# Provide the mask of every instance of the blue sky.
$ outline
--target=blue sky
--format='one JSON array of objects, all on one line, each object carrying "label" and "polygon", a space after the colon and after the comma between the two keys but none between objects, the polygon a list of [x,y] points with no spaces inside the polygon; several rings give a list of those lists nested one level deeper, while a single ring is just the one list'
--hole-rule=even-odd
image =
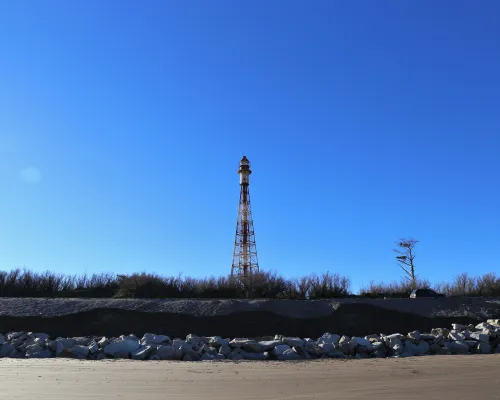
[{"label": "blue sky", "polygon": [[165,274],[197,276],[229,274],[239,194],[237,167],[243,153],[253,163],[251,193],[261,269],[273,269],[289,277],[329,270],[350,276],[354,289],[373,280],[392,280],[400,277],[391,248],[398,237],[413,236],[419,240],[416,262],[418,275],[438,282],[464,270],[474,274],[500,270],[497,254],[500,243],[500,4],[495,1],[176,1],[0,1],[0,270],[18,267],[74,273],[151,271]]}]

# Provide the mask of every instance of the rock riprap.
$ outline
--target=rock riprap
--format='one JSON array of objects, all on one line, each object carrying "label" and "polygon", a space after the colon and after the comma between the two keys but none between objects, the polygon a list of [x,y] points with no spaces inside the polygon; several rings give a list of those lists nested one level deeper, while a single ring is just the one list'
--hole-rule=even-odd
[{"label": "rock riprap", "polygon": [[451,329],[437,328],[428,333],[422,333],[416,330],[405,334],[395,333],[390,335],[380,334],[371,334],[364,337],[350,337],[330,333],[326,333],[317,339],[281,336],[254,338],[242,338],[202,337],[190,334],[184,339],[149,333],[140,338],[132,334],[116,337],[96,337],[52,338],[44,333],[22,332],[10,332],[0,335],[0,358],[42,358],[61,357],[94,360],[121,358],[139,360],[173,360],[196,361],[231,360],[293,360],[327,358],[357,358],[408,357],[437,354],[500,354],[500,320],[494,319],[475,325],[453,324]]}]

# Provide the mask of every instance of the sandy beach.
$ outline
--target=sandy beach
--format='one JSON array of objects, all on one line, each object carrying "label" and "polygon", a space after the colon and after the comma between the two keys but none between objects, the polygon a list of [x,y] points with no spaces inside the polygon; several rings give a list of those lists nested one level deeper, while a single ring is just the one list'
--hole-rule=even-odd
[{"label": "sandy beach", "polygon": [[113,399],[254,399],[267,400],[306,399],[324,400],[337,399],[405,399],[440,399],[467,400],[479,397],[484,400],[500,398],[500,355],[495,355],[478,356],[434,356],[400,359],[330,360],[295,362],[204,362],[200,363],[180,362],[148,362],[121,360],[113,361],[83,361],[60,359],[29,360],[21,359],[0,359],[0,398],[4,400]]}]

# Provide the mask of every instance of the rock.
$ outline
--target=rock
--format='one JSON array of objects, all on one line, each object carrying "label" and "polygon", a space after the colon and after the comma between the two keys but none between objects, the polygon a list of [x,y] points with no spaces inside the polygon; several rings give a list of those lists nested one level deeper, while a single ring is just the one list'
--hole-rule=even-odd
[{"label": "rock", "polygon": [[240,347],[242,347],[242,344],[249,342],[249,339],[247,338],[234,338],[229,342],[229,346],[233,348]]},{"label": "rock", "polygon": [[0,345],[4,344],[5,342],[6,344],[6,339],[4,335],[0,334]]},{"label": "rock", "polygon": [[59,356],[62,351],[66,349],[69,350],[73,348],[75,344],[75,340],[71,339],[58,338],[57,340],[56,338],[56,356]]},{"label": "rock", "polygon": [[112,342],[108,339],[109,338],[103,337],[98,341],[99,348],[101,348],[101,349],[105,347]]},{"label": "rock", "polygon": [[219,354],[221,354],[225,356],[226,358],[231,352],[231,348],[227,345],[222,345],[219,349]]},{"label": "rock", "polygon": [[184,355],[193,351],[194,351],[193,346],[190,344],[182,340],[178,339],[174,339],[172,343],[173,348],[175,349],[180,356],[184,356]]},{"label": "rock", "polygon": [[52,352],[48,349],[44,349],[26,356],[29,358],[50,358],[53,356]]},{"label": "rock", "polygon": [[348,354],[353,354],[355,350],[358,345],[356,341],[351,339],[350,341],[341,345],[340,344],[340,349],[343,353]]},{"label": "rock", "polygon": [[34,344],[27,346],[25,350],[27,356],[32,354],[41,352],[43,349],[43,347],[42,347],[37,344]]},{"label": "rock", "polygon": [[30,337],[27,337],[22,343],[16,346],[18,339],[16,339],[11,343],[14,344],[17,348],[19,352],[25,353],[28,346],[35,345],[35,339]]},{"label": "rock", "polygon": [[371,346],[371,342],[368,340],[364,338],[358,337],[354,337],[350,340],[353,341],[357,344],[357,345],[367,347],[367,348]]},{"label": "rock", "polygon": [[157,347],[156,354],[160,360],[180,360],[183,356],[181,352],[175,349],[173,346],[169,345],[160,345]]},{"label": "rock", "polygon": [[61,350],[56,356],[60,358],[75,358],[72,352],[71,353],[71,349],[65,348]]},{"label": "rock", "polygon": [[485,328],[487,329],[483,329],[482,333],[487,335],[491,338],[494,338],[498,336],[499,335],[497,331],[495,329],[489,328]]},{"label": "rock", "polygon": [[229,357],[231,360],[236,361],[240,360],[244,360],[244,354],[242,353],[236,353],[233,355],[232,353]]},{"label": "rock", "polygon": [[318,342],[313,341],[309,341],[305,343],[304,347],[305,351],[312,355],[317,356],[321,355],[323,351],[322,350],[317,343]]},{"label": "rock", "polygon": [[205,344],[202,338],[192,334],[190,334],[186,336],[186,343],[190,344],[194,350],[198,350],[199,349]]},{"label": "rock", "polygon": [[448,338],[449,330],[445,328],[436,328],[431,330],[431,334],[435,335],[436,336],[441,335]]},{"label": "rock", "polygon": [[[19,347],[25,343],[28,339],[29,338],[25,335],[22,336],[12,340],[11,343],[15,348]],[[34,342],[30,340],[30,344],[32,344]]]},{"label": "rock", "polygon": [[377,358],[385,358],[387,355],[386,351],[382,349],[378,349],[372,353],[372,357],[373,356]]},{"label": "rock", "polygon": [[495,354],[500,354],[500,346],[497,346],[495,352]]},{"label": "rock", "polygon": [[140,341],[141,344],[145,346],[150,346],[170,343],[170,337],[165,335],[155,335],[150,333],[146,333],[142,338]]},{"label": "rock", "polygon": [[451,331],[448,336],[451,339],[455,341],[460,341],[465,340],[465,335],[457,331]]},{"label": "rock", "polygon": [[262,351],[266,351],[271,350],[278,345],[284,344],[280,341],[276,340],[272,340],[270,341],[262,341],[258,342],[262,349]]},{"label": "rock", "polygon": [[459,324],[452,324],[452,329],[458,332],[460,332],[468,327],[467,325]]},{"label": "rock", "polygon": [[75,345],[79,345],[87,347],[92,341],[93,339],[90,337],[75,337],[71,339],[75,340],[74,341]]},{"label": "rock", "polygon": [[430,345],[430,349],[431,353],[435,354],[440,352],[442,348],[440,348],[442,347],[438,345],[440,344],[433,343]]},{"label": "rock", "polygon": [[379,342],[381,338],[381,336],[377,334],[373,334],[365,336],[365,339],[370,341],[371,342]]},{"label": "rock", "polygon": [[326,354],[331,352],[336,349],[332,343],[321,343],[317,345],[319,347],[320,351],[322,354]]},{"label": "rock", "polygon": [[[142,346],[137,349],[131,353],[131,358],[135,360],[144,360],[149,356],[152,351],[153,348],[150,346]],[[162,346],[161,346],[159,347],[164,347]]]},{"label": "rock", "polygon": [[330,358],[342,359],[346,358],[345,354],[341,351],[339,350],[335,350],[335,349],[325,355]]},{"label": "rock", "polygon": [[189,351],[185,351],[182,360],[185,361],[198,361],[201,359],[201,355],[199,354],[194,350],[187,350]]},{"label": "rock", "polygon": [[139,342],[134,340],[118,340],[107,345],[104,349],[104,354],[108,356],[112,356],[116,358],[129,358],[130,354],[139,348]]},{"label": "rock", "polygon": [[454,342],[450,342],[450,349],[453,354],[468,354],[469,352],[469,348],[468,344],[467,344],[462,341],[452,341]]},{"label": "rock", "polygon": [[13,357],[17,354],[17,350],[16,349],[12,344],[8,343],[4,343],[4,344],[0,346],[0,358],[7,357]]},{"label": "rock", "polygon": [[229,345],[229,340],[227,339],[223,339],[219,336],[215,336],[211,338],[210,338],[209,342],[210,346],[216,347],[219,348],[224,345],[227,346]]},{"label": "rock", "polygon": [[395,333],[395,334],[388,335],[384,337],[384,341],[388,342],[395,341],[395,345],[397,343],[399,344],[405,337],[405,336],[399,333]]},{"label": "rock", "polygon": [[83,345],[75,345],[71,350],[72,354],[76,357],[75,358],[83,359],[88,357],[89,353],[89,348]]},{"label": "rock", "polygon": [[293,346],[292,349],[295,352],[302,358],[306,358],[308,356],[305,351],[303,346]]},{"label": "rock", "polygon": [[[278,356],[277,357],[278,360],[298,360],[302,358],[295,352],[291,349],[288,349]],[[276,350],[276,349],[277,348],[273,349]]]},{"label": "rock", "polygon": [[40,340],[45,341],[49,339],[49,335],[44,333],[35,333],[35,338],[40,339]]},{"label": "rock", "polygon": [[481,354],[489,354],[491,351],[491,347],[489,343],[482,341],[481,341],[474,348],[476,353]]},{"label": "rock", "polygon": [[420,334],[420,340],[433,341],[435,340],[435,335],[430,334],[426,333],[422,333],[424,334]]},{"label": "rock", "polygon": [[47,340],[46,345],[47,348],[55,352],[57,348],[57,341],[53,340]]},{"label": "rock", "polygon": [[267,360],[268,356],[263,352],[259,353],[245,352],[244,353],[240,353],[243,355],[244,359],[251,360]]},{"label": "rock", "polygon": [[27,334],[23,332],[12,332],[8,334],[7,335],[7,339],[9,342],[15,340],[15,339],[19,339],[23,340],[27,338]]},{"label": "rock", "polygon": [[137,336],[133,334],[128,334],[130,335],[122,335],[117,339],[120,340],[128,340],[135,341],[139,342],[139,338],[137,338]]},{"label": "rock", "polygon": [[229,342],[229,346],[235,348],[241,348],[249,352],[261,352],[264,350],[263,349],[258,342],[251,340],[243,338],[235,338]]},{"label": "rock", "polygon": [[88,349],[90,354],[94,354],[99,351],[99,346],[97,342],[93,341],[89,344]]},{"label": "rock", "polygon": [[340,344],[338,345],[341,345],[345,343],[347,343],[352,339],[349,336],[343,335],[340,339],[338,343]]},{"label": "rock", "polygon": [[374,342],[372,343],[373,349],[373,351],[377,351],[381,349],[384,349],[385,351],[385,346],[384,342]]},{"label": "rock", "polygon": [[248,342],[242,345],[241,348],[247,352],[251,352],[258,353],[263,352],[263,350],[259,343],[254,341],[248,341]]},{"label": "rock", "polygon": [[440,335],[435,336],[434,343],[438,344],[442,343],[445,339],[445,338],[442,334],[438,334]]},{"label": "rock", "polygon": [[488,329],[492,327],[491,324],[490,324],[486,322],[483,322],[475,326],[475,329],[478,330]]},{"label": "rock", "polygon": [[498,337],[493,339],[489,341],[489,344],[494,348],[498,346],[500,346],[500,336]]},{"label": "rock", "polygon": [[421,336],[420,332],[417,330],[413,331],[408,333],[408,337],[417,341],[419,341]]},{"label": "rock", "polygon": [[275,346],[273,350],[272,351],[273,354],[277,357],[283,354],[284,352],[289,350],[293,352],[290,346],[285,344],[280,344],[282,345]]},{"label": "rock", "polygon": [[215,359],[216,358],[212,355],[206,353],[201,355],[201,361],[214,361]]},{"label": "rock", "polygon": [[326,333],[322,335],[317,341],[318,344],[324,343],[328,343],[335,344],[339,341],[340,337],[339,335],[335,334]]},{"label": "rock", "polygon": [[420,341],[417,347],[419,356],[420,355],[424,355],[426,354],[430,351],[430,347],[428,343],[424,340],[420,340]]},{"label": "rock", "polygon": [[297,337],[283,337],[282,340],[283,343],[288,345],[292,347],[295,346],[303,346],[305,342],[304,341],[304,340]]},{"label": "rock", "polygon": [[95,359],[97,360],[101,360],[106,359],[106,355],[103,353],[98,353],[97,352],[96,357]]},{"label": "rock", "polygon": [[408,357],[416,356],[419,354],[419,350],[418,348],[415,344],[410,341],[406,341],[405,344],[404,349],[403,356]]},{"label": "rock", "polygon": [[500,327],[500,319],[489,319],[488,318],[487,323],[493,326]]}]

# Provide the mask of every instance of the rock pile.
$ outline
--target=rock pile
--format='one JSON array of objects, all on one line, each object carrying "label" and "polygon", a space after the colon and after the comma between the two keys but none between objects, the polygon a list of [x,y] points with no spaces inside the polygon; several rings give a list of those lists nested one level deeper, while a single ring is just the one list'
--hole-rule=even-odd
[{"label": "rock pile", "polygon": [[389,335],[381,334],[374,334],[363,337],[351,337],[328,333],[315,340],[280,336],[251,339],[241,338],[228,339],[217,336],[211,337],[200,337],[193,335],[188,335],[185,340],[147,333],[140,339],[133,334],[116,338],[97,337],[51,338],[45,333],[10,332],[5,335],[0,334],[0,357],[23,358],[40,358],[63,357],[81,359],[99,360],[109,358],[129,358],[137,360],[181,360],[188,361],[211,360],[292,360],[326,358],[404,357],[437,354],[479,354],[500,353],[500,320],[489,320],[476,326],[453,324],[452,329],[438,328],[428,333],[413,331],[405,335],[398,333]]}]

